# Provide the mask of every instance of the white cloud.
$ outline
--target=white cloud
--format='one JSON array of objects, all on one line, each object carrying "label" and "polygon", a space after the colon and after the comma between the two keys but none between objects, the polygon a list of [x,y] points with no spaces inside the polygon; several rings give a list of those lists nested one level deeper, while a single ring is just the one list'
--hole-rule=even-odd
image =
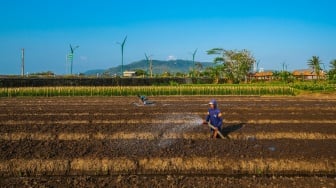
[{"label": "white cloud", "polygon": [[172,55],[171,55],[169,55],[167,59],[169,61],[178,59],[174,56]]},{"label": "white cloud", "polygon": [[87,61],[88,57],[86,56],[80,56],[80,60],[83,61]]}]

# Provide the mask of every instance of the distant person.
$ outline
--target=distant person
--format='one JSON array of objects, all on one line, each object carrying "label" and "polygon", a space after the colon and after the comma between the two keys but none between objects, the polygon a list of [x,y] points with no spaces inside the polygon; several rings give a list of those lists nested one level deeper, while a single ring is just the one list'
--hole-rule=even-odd
[{"label": "distant person", "polygon": [[145,105],[147,100],[149,99],[145,96],[143,95],[138,95],[140,94],[137,95],[139,99],[139,102]]},{"label": "distant person", "polygon": [[137,95],[141,104],[145,105],[149,104],[153,104],[153,102],[149,101],[147,97],[144,95],[138,95],[140,94]]},{"label": "distant person", "polygon": [[211,136],[209,137],[213,138],[217,138],[218,132],[221,132],[222,130],[223,121],[222,114],[218,108],[217,103],[218,102],[214,99],[212,99],[209,103],[208,102],[209,106],[208,112],[206,118],[207,119],[203,122],[206,124],[210,123],[215,128],[210,128]]}]

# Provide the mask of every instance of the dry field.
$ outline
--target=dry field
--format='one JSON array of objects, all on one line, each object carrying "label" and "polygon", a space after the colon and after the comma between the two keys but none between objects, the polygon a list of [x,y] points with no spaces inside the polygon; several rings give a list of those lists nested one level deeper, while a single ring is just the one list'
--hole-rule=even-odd
[{"label": "dry field", "polygon": [[323,97],[251,97],[215,96],[224,115],[224,134],[227,139],[209,139],[209,128],[202,124],[211,97],[197,96],[161,96],[149,98],[156,102],[156,106],[139,106],[132,103],[137,101],[137,97],[62,97],[40,98],[0,98],[0,187],[62,187],[66,186],[75,187],[150,187],[237,187],[336,187],[336,99]]}]

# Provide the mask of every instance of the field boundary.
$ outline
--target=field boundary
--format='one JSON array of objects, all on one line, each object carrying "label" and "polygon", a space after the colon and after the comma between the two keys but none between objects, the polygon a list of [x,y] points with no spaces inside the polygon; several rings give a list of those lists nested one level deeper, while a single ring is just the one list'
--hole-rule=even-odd
[{"label": "field boundary", "polygon": [[[27,133],[23,132],[7,133],[0,133],[0,140],[24,140],[24,139],[45,141],[50,140],[64,140],[68,141],[85,140],[94,139],[98,140],[102,140],[135,139],[139,140],[144,139],[144,140],[165,139],[185,139],[189,140],[191,139],[206,140],[210,139],[208,133],[194,133],[190,132],[182,133],[170,132],[162,133],[158,132],[156,133],[142,132],[138,132],[132,133],[120,131],[109,134],[99,132],[95,134],[91,133],[57,133],[59,134],[51,133]],[[284,139],[307,140],[336,140],[336,134],[317,133],[303,132],[275,132],[271,133],[265,132],[260,132],[258,133],[237,133],[239,134],[233,133],[229,134],[229,138],[233,140],[269,140]]]},{"label": "field boundary", "polygon": [[46,175],[108,175],[118,173],[134,173],[141,174],[154,173],[158,174],[177,173],[185,173],[189,174],[198,173],[207,174],[210,172],[216,174],[234,174],[239,173],[260,175],[265,174],[317,174],[334,175],[336,171],[336,160],[331,160],[323,159],[316,161],[309,161],[298,159],[279,159],[265,158],[246,160],[211,157],[191,157],[185,158],[181,157],[163,158],[140,158],[136,159],[121,157],[119,158],[105,158],[101,159],[93,158],[55,159],[15,159],[0,161],[0,176]]}]

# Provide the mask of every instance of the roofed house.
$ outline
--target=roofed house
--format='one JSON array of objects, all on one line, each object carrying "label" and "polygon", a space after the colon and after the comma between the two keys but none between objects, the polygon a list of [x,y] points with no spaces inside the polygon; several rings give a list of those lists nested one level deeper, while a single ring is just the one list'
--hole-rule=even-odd
[{"label": "roofed house", "polygon": [[302,69],[298,70],[294,70],[292,74],[294,74],[292,75],[298,79],[305,80],[313,80],[318,79],[325,78],[325,74],[323,70],[320,70],[320,74],[318,76],[316,73],[313,69]]},{"label": "roofed house", "polygon": [[136,72],[134,71],[124,71],[123,74],[124,77],[134,77]]},{"label": "roofed house", "polygon": [[250,77],[258,80],[272,80],[273,76],[273,72],[271,71],[259,71],[261,72],[257,72],[255,73],[250,75]]}]

